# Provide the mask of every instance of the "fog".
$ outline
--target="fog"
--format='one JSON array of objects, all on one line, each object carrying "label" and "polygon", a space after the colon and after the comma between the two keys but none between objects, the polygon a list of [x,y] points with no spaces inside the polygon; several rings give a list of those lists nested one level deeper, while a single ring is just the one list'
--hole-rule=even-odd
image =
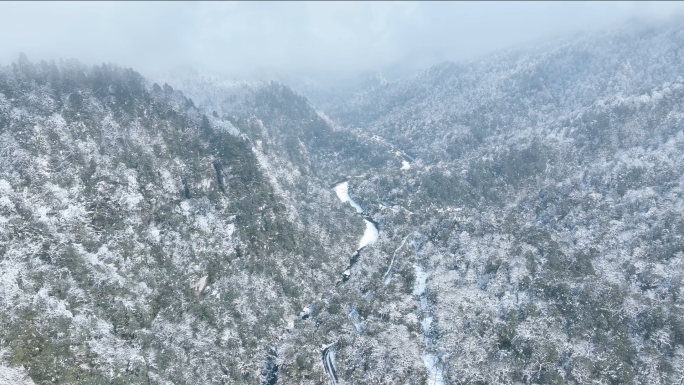
[{"label": "fog", "polygon": [[682,14],[684,4],[675,2],[646,3],[628,2],[455,2],[413,3],[366,2],[360,3],[334,2],[305,3],[227,2],[195,3],[171,2],[103,2],[93,3],[23,2],[12,3],[2,2],[0,6],[0,64],[7,64],[15,60],[22,51],[32,60],[74,58],[89,64],[111,62],[146,73],[188,66],[238,76],[260,70],[343,76],[370,71],[384,71],[399,75],[427,67],[446,60],[465,61],[501,49],[520,47],[572,34],[614,28],[630,21],[653,23],[663,23]]}]

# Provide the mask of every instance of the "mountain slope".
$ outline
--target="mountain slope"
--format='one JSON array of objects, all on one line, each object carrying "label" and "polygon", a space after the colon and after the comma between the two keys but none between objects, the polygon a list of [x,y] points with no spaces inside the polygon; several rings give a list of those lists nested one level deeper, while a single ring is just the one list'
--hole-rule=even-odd
[{"label": "mountain slope", "polygon": [[[0,210],[2,229],[0,351],[12,365],[22,364],[36,383],[297,383],[301,384],[678,383],[684,376],[684,239],[684,98],[682,25],[657,28],[637,28],[556,43],[530,51],[502,54],[464,65],[445,63],[410,78],[363,89],[343,103],[326,102],[321,112],[303,96],[278,83],[236,84],[194,74],[170,81],[197,102],[170,88],[148,83],[133,71],[107,66],[32,64],[23,59],[0,73]],[[22,373],[14,368],[2,372],[21,379]]]},{"label": "mountain slope", "polygon": [[[57,383],[230,382],[259,383],[269,349],[285,331],[286,320],[298,313],[323,286],[336,279],[346,262],[331,258],[332,251],[352,253],[353,232],[317,233],[313,236],[284,215],[288,210],[264,175],[248,138],[236,136],[237,130],[228,122],[205,115],[193,106],[193,102],[168,86],[149,85],[138,73],[106,65],[89,68],[74,62],[33,64],[24,59],[0,72],[0,90],[2,221],[2,290],[2,340],[11,363],[24,365],[35,383]],[[355,228],[339,213],[339,229]]]},{"label": "mountain slope", "polygon": [[[662,383],[675,382],[682,376],[681,269],[684,248],[681,241],[682,137],[681,26],[641,28],[564,42],[527,52],[499,55],[466,65],[442,64],[411,78],[363,91],[337,108],[329,102],[325,113],[341,124],[336,130],[354,149],[359,141],[368,145],[361,153],[327,151],[333,141],[306,141],[302,132],[307,117],[287,125],[277,120],[294,112],[278,106],[286,99],[297,106],[299,97],[255,97],[269,87],[235,91],[208,84],[211,96],[199,104],[218,111],[243,109],[261,118],[274,164],[287,159],[292,170],[305,164],[330,183],[348,175],[350,195],[380,227],[380,237],[351,268],[351,276],[308,322],[295,327],[289,350],[307,344],[309,334],[321,328],[329,334],[324,343],[335,342],[337,382],[473,383]],[[362,164],[345,172],[365,153],[386,153],[386,161]],[[303,373],[281,379],[287,383],[308,378]],[[324,364],[310,369],[313,373],[325,373]],[[343,309],[348,321],[340,323],[339,309]],[[192,95],[203,95],[200,87]]]},{"label": "mountain slope", "polygon": [[684,339],[681,288],[684,245],[682,241],[682,116],[682,26],[657,29],[640,29],[578,40],[528,53],[499,56],[465,66],[444,63],[419,75],[363,94],[329,115],[391,140],[417,159],[411,166],[411,182],[386,188],[393,178],[377,174],[357,194],[370,197],[393,195],[393,200],[415,213],[418,226],[394,223],[394,228],[423,235],[412,244],[417,274],[427,274],[425,307],[420,311],[427,340],[426,349],[434,357],[432,374],[448,383],[588,383],[674,383],[683,377]]}]

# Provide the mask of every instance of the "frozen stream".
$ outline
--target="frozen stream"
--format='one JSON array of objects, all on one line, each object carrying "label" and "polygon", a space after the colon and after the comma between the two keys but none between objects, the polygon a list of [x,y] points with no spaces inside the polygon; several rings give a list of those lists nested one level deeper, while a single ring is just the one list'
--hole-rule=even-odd
[{"label": "frozen stream", "polygon": [[345,203],[349,202],[350,205],[356,209],[357,213],[362,213],[363,211],[361,207],[355,202],[351,199],[348,193],[348,182],[346,181],[336,185],[333,189],[336,193],[341,202]]},{"label": "frozen stream", "polygon": [[376,242],[379,236],[379,233],[376,224],[374,223],[366,217],[364,220],[366,227],[363,235],[359,243],[359,246],[357,250],[360,250],[369,244]]},{"label": "frozen stream", "polygon": [[[358,246],[357,251],[360,250],[369,244],[376,242],[379,236],[377,225],[370,217],[364,215],[364,220],[366,227]],[[363,214],[363,208],[350,198],[348,191],[349,186],[347,181],[345,181],[336,185],[333,189],[336,193],[341,202],[350,204],[359,214]]]},{"label": "frozen stream", "polygon": [[[363,216],[365,225],[365,229],[355,253],[350,260],[349,268],[343,272],[343,282],[347,281],[351,275],[351,269],[358,260],[361,250],[368,245],[374,243],[378,240],[379,234],[377,223],[371,218],[363,214],[363,210],[349,195],[349,190],[348,180],[335,185],[333,189],[339,199],[343,203],[349,203],[355,209],[357,213]],[[337,384],[337,377],[335,363],[335,344],[333,343],[324,348],[322,354],[322,361],[324,369],[330,378],[330,383],[334,385]],[[360,327],[354,322],[356,329]],[[355,321],[353,315],[351,320]]]},{"label": "frozen stream", "polygon": [[[425,271],[419,264],[415,264],[416,278],[412,294],[419,300],[421,321],[425,345],[425,350],[422,356],[422,360],[428,372],[428,385],[445,385],[443,374],[443,368],[440,364],[438,356],[430,352],[430,348],[433,343],[430,335],[433,318],[428,305],[428,300],[425,294],[427,283],[430,273]],[[343,274],[343,281],[346,282],[350,276],[352,267],[358,259],[361,250],[366,246],[377,241],[379,234],[377,224],[369,217],[364,215],[364,220],[366,227],[356,252],[350,262],[350,266]],[[329,376],[332,384],[336,384],[337,380],[334,359],[334,352],[331,348],[335,344],[331,344],[323,350],[322,358],[324,369]],[[362,216],[364,209],[349,196],[349,186],[347,181],[336,184],[333,189],[342,203],[349,203]],[[385,285],[391,281],[393,264],[397,253],[405,244],[411,235],[416,235],[412,233],[405,237],[399,247],[395,251],[391,263],[383,277]],[[408,162],[404,162],[402,169],[407,170],[410,166]],[[417,251],[415,240],[410,242]]]},{"label": "frozen stream", "polygon": [[422,356],[423,361],[429,375],[427,385],[446,385],[442,373],[443,369],[440,367],[438,357],[428,351],[432,341],[430,335],[430,330],[433,319],[428,306],[428,301],[425,294],[427,283],[430,273],[424,271],[420,265],[415,264],[416,278],[414,286],[413,295],[419,298],[420,308],[422,319],[421,323],[426,349]]}]

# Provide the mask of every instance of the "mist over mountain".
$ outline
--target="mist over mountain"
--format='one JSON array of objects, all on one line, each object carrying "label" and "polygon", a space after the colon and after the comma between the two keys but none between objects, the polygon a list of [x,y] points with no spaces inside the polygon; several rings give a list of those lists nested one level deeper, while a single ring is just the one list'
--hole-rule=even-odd
[{"label": "mist over mountain", "polygon": [[[152,59],[140,68],[89,62],[94,58],[50,60],[23,54],[0,68],[0,384],[679,384],[684,379],[684,21],[634,22],[524,45],[523,30],[506,51],[494,44],[459,61],[423,54],[407,67],[388,51],[403,35],[387,26],[441,24],[434,7],[407,3],[390,10],[374,5],[359,5],[375,23],[383,18],[386,36],[379,54],[393,59],[373,69],[365,64],[329,76],[325,70],[326,55],[308,69],[218,71],[223,54],[213,57],[215,66],[156,66]],[[191,10],[193,19],[213,21],[204,5],[179,4],[150,20]],[[250,8],[225,3],[233,18],[261,10],[268,21],[274,12],[293,8]],[[209,29],[198,29],[184,37],[201,36],[210,47]],[[319,16],[331,9],[296,5]],[[331,26],[320,38],[347,35]],[[162,46],[158,51],[173,56],[184,50]],[[341,5],[339,20],[353,19]],[[244,65],[265,52],[244,56]],[[666,5],[648,12],[665,14]]]}]

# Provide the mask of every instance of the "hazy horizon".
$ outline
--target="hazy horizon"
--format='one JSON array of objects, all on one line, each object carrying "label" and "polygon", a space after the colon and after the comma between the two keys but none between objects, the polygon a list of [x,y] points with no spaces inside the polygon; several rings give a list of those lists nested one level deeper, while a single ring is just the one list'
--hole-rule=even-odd
[{"label": "hazy horizon", "polygon": [[466,61],[504,49],[523,47],[578,33],[610,29],[632,21],[659,24],[682,15],[684,4],[675,2],[374,2],[275,3],[223,2],[216,3],[152,2],[96,3],[92,2],[11,2],[0,4],[0,31],[6,38],[0,50],[0,65],[15,61],[22,51],[33,61],[74,58],[87,64],[110,62],[145,73],[190,67],[235,77],[248,76],[257,73],[279,73],[347,77],[378,71],[397,77],[446,61]]}]

